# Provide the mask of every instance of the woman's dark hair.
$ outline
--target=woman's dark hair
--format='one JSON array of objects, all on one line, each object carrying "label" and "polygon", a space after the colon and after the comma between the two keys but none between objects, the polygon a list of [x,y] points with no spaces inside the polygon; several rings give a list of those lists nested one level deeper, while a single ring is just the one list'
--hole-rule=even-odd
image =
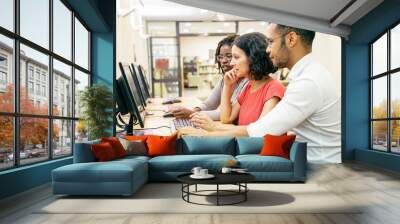
[{"label": "woman's dark hair", "polygon": [[217,58],[220,53],[220,50],[222,46],[227,45],[231,47],[235,39],[239,37],[239,35],[230,35],[226,37],[219,42],[217,48],[216,47],[215,58],[215,63],[219,64],[218,65],[218,69],[222,72],[223,72],[221,66],[221,65]]},{"label": "woman's dark hair", "polygon": [[257,32],[252,32],[254,33],[249,33],[242,35],[235,40],[233,44],[245,52],[246,55],[249,59],[249,69],[253,79],[256,80],[261,80],[264,76],[268,76],[270,73],[274,73],[276,70],[269,56],[267,55],[266,50],[267,47],[266,36],[261,33]]}]

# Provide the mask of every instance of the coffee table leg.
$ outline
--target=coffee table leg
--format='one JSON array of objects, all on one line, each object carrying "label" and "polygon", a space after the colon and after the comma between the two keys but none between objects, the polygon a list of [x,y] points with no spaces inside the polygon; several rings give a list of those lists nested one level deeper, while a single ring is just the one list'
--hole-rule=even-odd
[{"label": "coffee table leg", "polygon": [[219,184],[217,184],[217,206],[219,206]]}]

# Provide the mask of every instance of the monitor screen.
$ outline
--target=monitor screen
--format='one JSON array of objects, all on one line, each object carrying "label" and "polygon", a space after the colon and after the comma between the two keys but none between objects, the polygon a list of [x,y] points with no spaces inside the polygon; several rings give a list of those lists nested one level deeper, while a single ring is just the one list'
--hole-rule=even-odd
[{"label": "monitor screen", "polygon": [[[133,115],[135,119],[131,120],[137,120],[136,122],[138,122],[142,128],[144,127],[144,123],[143,118],[140,113],[134,99],[129,87],[128,88],[128,83],[124,74],[123,72],[121,76],[116,80],[116,100],[118,108],[118,112],[122,114],[123,115],[130,113],[131,115],[131,119]],[[132,127],[130,127],[132,130],[134,124],[132,123],[133,124],[128,124],[132,126]]]},{"label": "monitor screen", "polygon": [[144,107],[145,107],[142,97],[141,98],[139,91],[141,90],[138,90],[137,85],[133,77],[130,66],[129,65],[125,65],[121,63],[119,63],[120,68],[122,75],[125,75],[129,87],[133,95],[134,100],[137,105],[140,112],[144,111]]},{"label": "monitor screen", "polygon": [[150,97],[149,88],[149,86],[146,79],[144,75],[143,69],[140,65],[136,66],[135,66],[132,64],[133,67],[135,67],[138,75],[139,81],[142,91],[146,96],[146,99]]},{"label": "monitor screen", "polygon": [[131,68],[133,78],[136,84],[136,88],[138,91],[140,97],[142,101],[144,106],[148,106],[146,104],[147,97],[148,98],[145,93],[142,87],[139,75],[139,73],[136,67],[132,64],[131,63],[130,70]]}]

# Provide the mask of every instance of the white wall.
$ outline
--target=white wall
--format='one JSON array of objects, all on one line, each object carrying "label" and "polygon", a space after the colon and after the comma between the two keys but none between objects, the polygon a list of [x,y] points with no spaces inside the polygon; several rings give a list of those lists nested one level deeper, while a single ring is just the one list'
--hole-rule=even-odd
[{"label": "white wall", "polygon": [[[131,63],[141,64],[143,68],[147,70],[147,73],[149,76],[150,72],[148,69],[149,65],[148,64],[149,62],[147,46],[147,40],[145,36],[140,32],[140,28],[134,26],[136,12],[132,12],[132,13],[126,16],[117,16],[117,39],[116,62]],[[119,76],[120,72],[117,65],[117,77]]]},{"label": "white wall", "polygon": [[335,36],[321,33],[316,33],[316,35],[313,44],[313,48],[312,53],[313,57],[321,63],[331,72],[335,79],[337,88],[340,95],[341,87],[341,41],[340,37]]},{"label": "white wall", "polygon": [[222,39],[227,36],[198,36],[194,37],[181,37],[180,40],[180,53],[182,58],[185,57],[192,57],[197,56],[202,60],[208,60],[209,58],[209,50],[215,50],[219,41],[222,40]]}]

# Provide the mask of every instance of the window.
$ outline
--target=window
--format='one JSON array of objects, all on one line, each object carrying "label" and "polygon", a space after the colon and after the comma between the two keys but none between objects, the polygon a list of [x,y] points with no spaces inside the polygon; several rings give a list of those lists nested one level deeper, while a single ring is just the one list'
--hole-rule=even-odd
[{"label": "window", "polygon": [[[5,29],[0,29],[0,166],[0,170],[10,169],[29,164],[38,163],[56,158],[72,155],[75,136],[86,139],[86,125],[75,127],[79,118],[79,113],[74,113],[74,107],[79,99],[79,91],[90,84],[90,32],[82,22],[75,15],[67,1],[57,0],[0,0],[0,26]],[[14,14],[14,2],[19,3],[18,12]],[[14,87],[14,82],[15,77],[19,80],[19,88]],[[73,85],[79,87],[75,92]],[[19,131],[14,133],[15,125]],[[14,107],[19,108],[18,112],[14,111]],[[20,58],[16,63],[14,58]],[[74,74],[78,74],[74,81]],[[19,96],[16,100],[13,95]],[[14,21],[20,22],[14,25]],[[14,70],[19,71],[15,75]],[[2,87],[3,82],[7,85]],[[20,92],[15,94],[16,89]],[[20,66],[15,69],[16,64]],[[73,59],[72,55],[77,55]]]},{"label": "window", "polygon": [[371,143],[371,149],[394,153],[400,153],[400,90],[398,87],[400,83],[400,25],[398,25],[388,30],[370,45],[371,57]]},{"label": "window", "polygon": [[75,18],[75,63],[86,69],[89,69],[89,33],[79,20]]},{"label": "window", "polygon": [[14,0],[1,0],[0,3],[0,26],[11,31],[15,30],[14,29],[13,16],[14,18]]}]

